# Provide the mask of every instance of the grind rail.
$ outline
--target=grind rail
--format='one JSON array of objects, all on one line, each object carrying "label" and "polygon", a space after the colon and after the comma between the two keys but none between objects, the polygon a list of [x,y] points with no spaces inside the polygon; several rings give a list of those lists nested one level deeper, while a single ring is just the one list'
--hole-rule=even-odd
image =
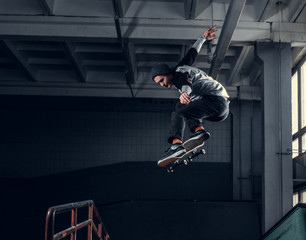
[{"label": "grind rail", "polygon": [[[102,221],[98,211],[93,201],[92,200],[83,201],[55,206],[48,209],[46,217],[45,236],[45,240],[56,240],[64,238],[70,235],[70,240],[76,240],[77,231],[86,227],[87,227],[87,240],[92,240],[92,233],[95,233],[99,240],[109,240],[110,238]],[[64,213],[68,212],[71,211],[71,226],[68,228],[57,233],[54,233],[55,220],[55,216]],[[77,213],[79,208],[85,208],[86,206],[88,209],[88,218],[84,222],[78,223]],[[96,226],[95,220],[98,224]]]}]

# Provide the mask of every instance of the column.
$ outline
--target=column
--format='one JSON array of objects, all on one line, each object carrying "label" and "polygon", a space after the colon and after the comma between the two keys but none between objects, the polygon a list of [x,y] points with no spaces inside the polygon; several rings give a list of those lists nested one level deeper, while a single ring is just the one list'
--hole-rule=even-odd
[{"label": "column", "polygon": [[292,177],[292,161],[290,152],[292,139],[291,134],[291,47],[290,43],[283,43],[259,42],[256,47],[257,56],[262,60],[262,78],[261,82],[262,100],[262,136],[263,182],[262,181],[263,189],[262,195],[263,197],[263,233],[268,230],[289,211],[292,207],[293,182]]}]

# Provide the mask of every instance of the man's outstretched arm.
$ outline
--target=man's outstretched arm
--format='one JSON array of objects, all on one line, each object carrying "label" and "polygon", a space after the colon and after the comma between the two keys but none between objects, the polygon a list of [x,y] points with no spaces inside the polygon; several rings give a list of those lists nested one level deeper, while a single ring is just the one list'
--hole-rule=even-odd
[{"label": "man's outstretched arm", "polygon": [[184,57],[178,64],[176,67],[180,66],[187,65],[191,66],[194,62],[203,45],[206,40],[211,40],[215,38],[215,33],[217,32],[216,27],[217,26],[213,26],[212,28],[207,29],[199,39],[193,44],[192,48],[189,49],[187,53]]}]

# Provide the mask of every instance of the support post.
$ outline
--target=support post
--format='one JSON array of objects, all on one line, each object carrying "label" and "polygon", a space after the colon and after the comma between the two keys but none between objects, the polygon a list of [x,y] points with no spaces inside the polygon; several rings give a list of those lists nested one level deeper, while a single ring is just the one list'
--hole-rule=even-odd
[{"label": "support post", "polygon": [[263,67],[263,76],[261,81],[262,101],[262,123],[263,139],[262,143],[263,165],[263,190],[262,194],[263,200],[263,216],[263,232],[266,232],[292,208],[292,197],[293,191],[292,172],[291,145],[292,143],[291,128],[291,47],[290,43],[259,42],[256,47],[256,52],[258,56],[262,61]]}]

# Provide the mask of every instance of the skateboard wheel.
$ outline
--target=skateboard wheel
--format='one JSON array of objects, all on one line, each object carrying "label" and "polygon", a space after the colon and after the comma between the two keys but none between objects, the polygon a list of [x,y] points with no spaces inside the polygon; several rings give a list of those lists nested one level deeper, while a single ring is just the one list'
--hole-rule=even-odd
[{"label": "skateboard wheel", "polygon": [[207,152],[203,149],[201,150],[202,154],[205,154]]},{"label": "skateboard wheel", "polygon": [[174,171],[175,170],[171,167],[167,169],[168,174],[169,173],[173,173]]},{"label": "skateboard wheel", "polygon": [[183,162],[184,165],[187,165],[188,163],[188,161],[184,159]]}]

